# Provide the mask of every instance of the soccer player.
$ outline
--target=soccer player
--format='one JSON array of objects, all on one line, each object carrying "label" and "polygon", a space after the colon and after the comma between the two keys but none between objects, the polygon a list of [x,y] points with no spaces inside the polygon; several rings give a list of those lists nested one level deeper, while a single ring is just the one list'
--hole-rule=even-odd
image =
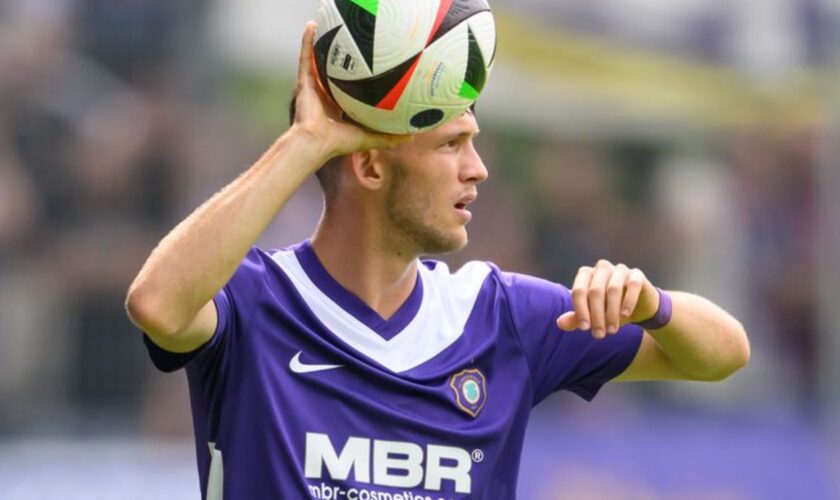
[{"label": "soccer player", "polygon": [[[605,261],[580,269],[571,289],[533,277],[505,272],[487,262],[473,262],[452,273],[444,263],[417,257],[458,250],[467,243],[468,207],[488,173],[472,143],[479,128],[471,112],[413,138],[375,134],[344,122],[315,80],[312,59],[314,24],[309,24],[302,40],[293,124],[256,163],[177,226],[154,250],[128,292],[127,307],[157,367],[167,372],[185,367],[189,383],[202,497],[209,499],[514,499],[523,436],[531,408],[553,392],[566,389],[590,400],[609,380],[721,380],[746,364],[749,344],[740,323],[708,300],[687,293],[659,291],[639,270]],[[311,239],[271,254],[251,246],[307,176],[316,171],[324,191],[326,209]]]}]

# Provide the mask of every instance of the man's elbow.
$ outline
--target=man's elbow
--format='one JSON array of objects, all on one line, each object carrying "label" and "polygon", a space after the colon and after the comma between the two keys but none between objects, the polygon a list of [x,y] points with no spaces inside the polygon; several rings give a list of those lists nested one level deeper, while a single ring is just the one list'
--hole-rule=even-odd
[{"label": "man's elbow", "polygon": [[751,356],[751,352],[749,340],[746,331],[740,322],[736,322],[737,326],[734,329],[732,336],[735,345],[732,349],[732,359],[730,363],[731,367],[730,372],[725,376],[728,376],[746,366],[749,362]]},{"label": "man's elbow", "polygon": [[729,334],[731,345],[726,351],[725,355],[714,368],[701,376],[701,380],[713,382],[724,380],[748,364],[751,356],[751,351],[749,341],[745,330],[742,325],[738,322],[736,327],[731,330]]},{"label": "man's elbow", "polygon": [[125,305],[127,315],[134,325],[144,332],[153,337],[162,338],[173,337],[181,330],[176,321],[168,320],[162,308],[157,305],[158,299],[152,294],[148,293],[137,287],[133,286],[129,290],[126,298]]}]

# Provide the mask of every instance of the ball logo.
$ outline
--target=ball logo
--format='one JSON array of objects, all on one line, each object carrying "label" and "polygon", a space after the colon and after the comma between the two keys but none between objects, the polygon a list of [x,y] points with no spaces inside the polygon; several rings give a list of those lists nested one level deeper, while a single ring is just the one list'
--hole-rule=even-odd
[{"label": "ball logo", "polygon": [[473,417],[477,416],[485,404],[487,399],[486,378],[478,369],[466,369],[462,371],[452,375],[450,379],[450,387],[454,394],[456,404],[460,409]]}]

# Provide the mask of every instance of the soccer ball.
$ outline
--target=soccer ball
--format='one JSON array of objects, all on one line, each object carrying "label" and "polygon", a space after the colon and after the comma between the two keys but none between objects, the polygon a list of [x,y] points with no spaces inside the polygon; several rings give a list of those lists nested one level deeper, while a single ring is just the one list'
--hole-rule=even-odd
[{"label": "soccer ball", "polygon": [[460,115],[473,104],[484,87],[493,65],[496,48],[496,36],[494,20],[487,0],[322,0],[315,19],[318,25],[314,50],[319,78],[324,88],[350,119],[374,130],[398,134],[415,133],[441,124]]}]

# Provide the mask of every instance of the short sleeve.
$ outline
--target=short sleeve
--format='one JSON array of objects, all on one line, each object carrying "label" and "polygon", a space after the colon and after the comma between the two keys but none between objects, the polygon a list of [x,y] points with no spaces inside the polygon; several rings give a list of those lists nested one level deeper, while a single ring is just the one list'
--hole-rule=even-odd
[{"label": "short sleeve", "polygon": [[565,332],[557,327],[555,321],[563,313],[572,309],[571,294],[566,287],[526,275],[511,273],[499,273],[508,298],[512,322],[518,335],[533,377],[534,405],[555,391],[568,390],[587,400],[591,400],[605,383],[619,375],[630,365],[640,346],[643,330],[635,325],[624,325],[618,333],[601,340],[594,339],[588,331]]},{"label": "short sleeve", "polygon": [[264,253],[254,247],[246,256],[229,282],[214,296],[213,300],[217,313],[217,324],[215,332],[207,342],[198,348],[188,353],[174,353],[166,350],[155,344],[147,335],[143,334],[143,340],[153,364],[161,371],[171,372],[184,367],[194,362],[209,367],[219,365],[226,352],[230,350],[245,328],[265,283]]}]

